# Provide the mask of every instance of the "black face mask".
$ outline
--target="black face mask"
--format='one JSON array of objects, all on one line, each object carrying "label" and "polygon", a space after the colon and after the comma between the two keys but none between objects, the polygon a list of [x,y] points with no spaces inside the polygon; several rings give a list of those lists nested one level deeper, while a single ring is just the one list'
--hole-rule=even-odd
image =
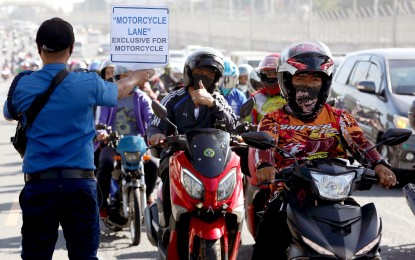
[{"label": "black face mask", "polygon": [[212,79],[203,75],[195,74],[193,74],[193,88],[195,89],[199,89],[199,81],[201,80],[205,88],[209,93],[213,93],[213,90],[214,92],[216,86],[213,84],[214,80],[215,79]]},{"label": "black face mask", "polygon": [[114,82],[114,79],[112,78],[107,79],[108,82]]}]

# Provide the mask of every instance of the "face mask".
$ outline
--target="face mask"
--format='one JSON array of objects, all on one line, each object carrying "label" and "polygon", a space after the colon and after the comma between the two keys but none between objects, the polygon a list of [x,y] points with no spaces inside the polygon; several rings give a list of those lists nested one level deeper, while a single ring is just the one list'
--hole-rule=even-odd
[{"label": "face mask", "polygon": [[318,97],[320,91],[320,87],[315,87],[299,85],[294,85],[294,87],[296,91],[295,97],[295,101],[304,114],[308,114],[311,113],[316,106],[317,105]]},{"label": "face mask", "polygon": [[203,75],[195,74],[193,74],[193,84],[195,89],[199,89],[199,81],[201,80],[205,88],[209,93],[213,93],[215,86],[213,85],[214,79],[212,79]]},{"label": "face mask", "polygon": [[230,88],[220,87],[221,92],[223,96],[226,96],[231,92],[233,88]]},{"label": "face mask", "polygon": [[114,82],[114,79],[112,78],[107,79],[108,82]]}]

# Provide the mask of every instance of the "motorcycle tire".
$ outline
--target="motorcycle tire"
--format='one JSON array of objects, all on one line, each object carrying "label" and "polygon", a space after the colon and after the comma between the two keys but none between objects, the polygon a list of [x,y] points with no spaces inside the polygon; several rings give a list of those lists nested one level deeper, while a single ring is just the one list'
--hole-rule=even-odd
[{"label": "motorcycle tire", "polygon": [[140,210],[142,205],[140,205],[140,189],[136,188],[135,189],[131,189],[129,193],[129,205],[128,209],[130,227],[130,231],[132,243],[133,245],[137,245],[140,244],[141,238],[141,228],[142,224],[141,219],[141,212]]},{"label": "motorcycle tire", "polygon": [[200,244],[199,260],[200,259],[204,259],[215,260],[226,259],[222,257],[221,239],[213,240],[207,240],[201,239]]}]

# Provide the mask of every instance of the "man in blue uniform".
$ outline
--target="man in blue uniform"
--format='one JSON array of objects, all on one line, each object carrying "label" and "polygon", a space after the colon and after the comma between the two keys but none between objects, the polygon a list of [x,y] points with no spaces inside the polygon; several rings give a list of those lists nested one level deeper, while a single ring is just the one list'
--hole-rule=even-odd
[{"label": "man in blue uniform", "polygon": [[[102,79],[95,73],[69,73],[53,92],[48,101],[27,132],[27,147],[23,162],[23,171],[25,175],[25,185],[20,195],[20,203],[23,218],[21,259],[51,259],[58,236],[58,226],[62,226],[70,259],[97,259],[97,252],[99,244],[99,217],[97,201],[97,184],[94,178],[93,139],[95,135],[93,107],[98,106],[115,106],[118,99],[128,95],[135,85],[142,84],[147,78],[146,71],[134,71],[126,79],[111,83]],[[9,112],[6,100],[3,111],[5,119],[12,120],[12,115],[26,111],[36,97],[46,91],[55,75],[65,67],[74,47],[74,35],[72,26],[67,22],[59,18],[53,18],[42,23],[37,32],[36,41],[38,52],[44,65],[42,69],[21,78],[14,90],[11,101],[14,113]]]}]

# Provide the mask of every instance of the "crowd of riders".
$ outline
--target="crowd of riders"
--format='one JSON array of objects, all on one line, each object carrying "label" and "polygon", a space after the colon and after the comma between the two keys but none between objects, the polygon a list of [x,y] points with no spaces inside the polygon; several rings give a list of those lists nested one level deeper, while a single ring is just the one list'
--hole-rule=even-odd
[{"label": "crowd of riders", "polygon": [[[346,157],[346,149],[357,155],[359,150],[369,146],[363,134],[351,116],[332,107],[326,103],[333,73],[333,63],[331,53],[322,42],[308,40],[290,45],[284,50],[264,56],[258,67],[253,67],[248,64],[236,64],[214,48],[204,47],[189,55],[183,65],[169,64],[163,68],[147,69],[148,81],[137,86],[114,107],[95,107],[95,122],[109,125],[124,135],[142,135],[150,146],[161,142],[173,132],[169,125],[155,116],[151,108],[151,102],[156,101],[165,106],[179,133],[183,134],[197,127],[213,127],[215,120],[222,120],[229,131],[238,126],[241,106],[251,97],[255,103],[251,115],[242,120],[256,126],[261,130],[270,132],[281,144],[282,148],[287,148],[290,142],[301,140],[302,148],[292,146],[292,152],[304,153],[304,158],[317,152]],[[115,214],[110,214],[108,206],[111,173],[114,169],[114,148],[107,146],[108,133],[97,130],[95,142],[95,174],[103,195],[99,200],[101,220],[110,228],[125,224],[126,220]],[[287,228],[284,224],[285,213],[271,205],[264,221],[259,227],[253,258],[258,259],[270,257],[268,253],[274,242],[280,245],[274,256],[282,260],[288,243],[289,233],[284,239],[271,233],[279,229],[288,234]],[[95,73],[107,82],[115,82],[128,76],[131,70],[113,63],[108,59],[73,59],[68,60],[67,68],[70,72],[87,73]],[[288,165],[276,162],[272,159],[284,160],[284,156],[278,153],[252,151],[247,157],[252,157],[251,174],[256,174],[260,181],[273,180],[276,172]],[[147,201],[149,205],[155,201],[153,193],[158,176],[162,179],[167,191],[162,191],[168,197],[169,191],[168,158],[172,155],[167,152],[160,162],[154,160],[146,163],[145,170],[147,190]],[[316,145],[312,147],[305,142],[310,133],[286,131],[281,125],[318,125],[332,123],[339,137],[334,145],[320,146],[316,143],[327,143],[328,136],[323,134],[317,136],[311,141]],[[22,70],[36,70],[42,67],[39,60],[23,50],[12,54],[3,61],[2,70],[15,74]],[[370,154],[370,166],[378,173],[382,186],[389,187],[395,185],[396,178],[385,160],[373,149]],[[164,225],[168,225],[171,210],[167,198],[164,203]],[[188,116],[186,120],[178,115]]]}]

